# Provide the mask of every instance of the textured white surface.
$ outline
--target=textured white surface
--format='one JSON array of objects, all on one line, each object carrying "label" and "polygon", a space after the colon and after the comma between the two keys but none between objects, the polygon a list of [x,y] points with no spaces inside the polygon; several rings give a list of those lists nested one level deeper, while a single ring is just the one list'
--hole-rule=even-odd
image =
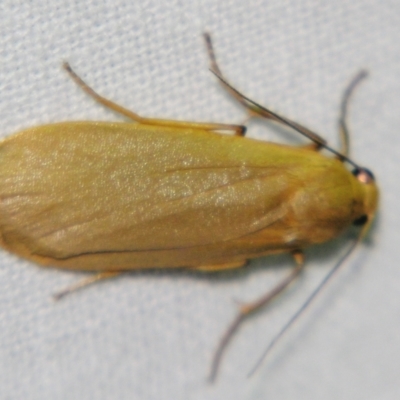
[{"label": "textured white surface", "polygon": [[[398,210],[400,142],[400,2],[387,0],[285,1],[198,0],[186,1],[27,1],[3,0],[0,4],[0,113],[4,137],[27,126],[63,120],[119,118],[84,95],[59,67],[65,58],[100,93],[144,115],[191,120],[241,122],[245,113],[226,97],[207,69],[207,60],[201,37],[203,30],[212,32],[220,64],[231,82],[251,97],[315,129],[335,144],[337,111],[342,88],[360,67],[368,68],[372,74],[355,95],[351,111],[353,158],[375,171],[382,193],[381,209],[368,246],[363,246],[342,272],[251,379],[244,377],[268,342],[337,259],[344,241],[308,250],[309,268],[299,283],[264,313],[253,319],[237,335],[224,360],[218,382],[210,387],[205,380],[215,345],[234,313],[232,298],[251,299],[268,290],[292,264],[288,256],[256,260],[246,271],[210,276],[182,273],[139,273],[95,286],[54,304],[49,295],[83,276],[78,274],[42,269],[1,251],[0,270],[0,399],[183,399],[393,399],[398,398],[398,374],[400,370],[399,269],[400,218]],[[260,125],[254,125],[250,133],[267,139],[292,140]]]}]

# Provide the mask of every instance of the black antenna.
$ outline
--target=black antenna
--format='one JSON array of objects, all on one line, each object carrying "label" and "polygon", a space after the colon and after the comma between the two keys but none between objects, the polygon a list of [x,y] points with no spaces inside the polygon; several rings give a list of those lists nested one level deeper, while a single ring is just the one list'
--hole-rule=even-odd
[{"label": "black antenna", "polygon": [[247,376],[250,377],[255,373],[267,356],[279,341],[289,329],[298,319],[308,307],[325,286],[339,269],[357,246],[362,238],[364,234],[362,229],[361,233],[351,245],[349,248],[332,269],[328,273],[317,287],[306,300],[296,312],[288,321],[278,333],[272,340],[268,346],[264,351],[254,366],[250,371]]},{"label": "black antenna", "polygon": [[211,69],[209,70],[225,85],[232,91],[244,100],[246,106],[251,110],[262,116],[263,116],[263,112],[267,118],[272,118],[276,120],[293,129],[306,137],[315,143],[319,146],[324,148],[332,153],[337,156],[340,160],[345,161],[357,169],[360,169],[360,167],[348,157],[336,150],[331,147],[317,137],[316,137],[305,130],[299,128],[298,124],[291,121],[262,106],[241,93],[231,85],[221,76],[216,72]]}]

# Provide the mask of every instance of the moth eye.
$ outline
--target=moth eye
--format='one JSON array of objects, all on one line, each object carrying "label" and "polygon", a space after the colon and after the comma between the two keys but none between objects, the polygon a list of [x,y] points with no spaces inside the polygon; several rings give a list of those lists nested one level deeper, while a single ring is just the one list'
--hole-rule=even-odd
[{"label": "moth eye", "polygon": [[352,172],[355,177],[362,183],[368,184],[372,182],[374,182],[375,179],[373,173],[369,170],[365,168],[357,168],[352,171]]},{"label": "moth eye", "polygon": [[357,226],[361,226],[366,224],[368,220],[368,216],[366,215],[364,215],[360,217],[353,221],[353,225]]}]

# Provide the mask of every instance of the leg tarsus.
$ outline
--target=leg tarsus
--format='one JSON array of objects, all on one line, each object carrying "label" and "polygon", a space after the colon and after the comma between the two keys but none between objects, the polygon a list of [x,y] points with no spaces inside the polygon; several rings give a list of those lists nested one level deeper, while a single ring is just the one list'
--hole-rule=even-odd
[{"label": "leg tarsus", "polygon": [[113,278],[122,274],[123,272],[116,271],[118,272],[102,272],[95,274],[83,279],[72,285],[66,288],[61,290],[53,295],[53,299],[57,301],[69,294],[76,291],[86,287],[94,283],[105,280]]},{"label": "leg tarsus", "polygon": [[140,123],[144,120],[141,116],[111,101],[100,95],[89,86],[83,79],[79,77],[71,67],[68,62],[64,62],[63,67],[70,76],[74,81],[83,91],[94,99],[94,100],[113,111]]},{"label": "leg tarsus", "polygon": [[248,303],[244,303],[239,306],[239,312],[223,336],[214,354],[209,379],[210,382],[215,381],[218,371],[225,349],[244,320],[250,315],[256,312],[265,306],[291,284],[300,274],[304,267],[304,253],[300,250],[292,251],[292,255],[295,261],[296,265],[295,269],[277,285],[263,296],[254,302]]},{"label": "leg tarsus", "polygon": [[71,67],[68,62],[64,62],[63,67],[70,76],[79,87],[96,101],[107,108],[128,118],[141,124],[185,129],[200,129],[208,131],[233,131],[235,135],[244,136],[246,129],[246,127],[232,124],[212,123],[203,123],[180,121],[155,119],[143,117],[112,101],[100,95],[95,91],[81,78],[77,75]]}]

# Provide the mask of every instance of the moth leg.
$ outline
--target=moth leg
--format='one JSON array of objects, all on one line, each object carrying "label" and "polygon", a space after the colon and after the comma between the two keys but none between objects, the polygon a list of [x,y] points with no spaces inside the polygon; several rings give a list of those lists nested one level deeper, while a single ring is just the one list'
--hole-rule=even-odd
[{"label": "moth leg", "polygon": [[269,303],[296,279],[302,271],[304,267],[304,254],[300,249],[292,252],[296,265],[295,269],[277,285],[263,296],[254,302],[242,304],[239,307],[239,311],[236,317],[228,328],[224,335],[223,335],[215,352],[211,366],[211,370],[209,379],[212,383],[216,378],[221,360],[225,350],[231,339],[242,323],[248,316],[256,312]]},{"label": "moth leg", "polygon": [[302,148],[311,150],[318,151],[322,149],[322,146],[320,144],[316,143],[312,142],[314,143],[306,144],[308,145],[299,146]]},{"label": "moth leg", "polygon": [[178,128],[195,129],[200,129],[208,131],[232,131],[239,136],[244,136],[246,131],[246,127],[240,125],[216,123],[203,123],[180,121],[155,119],[147,118],[141,116],[131,111],[100,95],[96,92],[88,85],[76,74],[68,63],[64,61],[63,67],[70,76],[81,89],[98,102],[109,109],[141,124]]},{"label": "moth leg", "polygon": [[83,279],[72,285],[52,295],[55,300],[59,300],[65,296],[71,293],[81,289],[98,282],[101,281],[113,278],[122,274],[124,272],[115,272],[102,272],[95,274]]},{"label": "moth leg", "polygon": [[339,134],[341,142],[341,146],[340,151],[343,155],[348,156],[350,147],[350,138],[348,126],[347,121],[348,108],[350,99],[355,89],[362,80],[367,77],[368,73],[364,70],[360,70],[353,78],[348,85],[345,90],[342,97],[340,110],[339,123]]},{"label": "moth leg", "polygon": [[208,272],[221,271],[240,268],[246,265],[247,264],[247,260],[241,260],[233,262],[220,264],[203,265],[191,268],[199,271]]},{"label": "moth leg", "polygon": [[314,142],[322,146],[326,145],[326,140],[316,133],[307,128],[264,107],[258,104],[245,96],[228,83],[221,71],[216,60],[215,54],[212,43],[211,37],[208,33],[204,33],[204,37],[210,61],[210,69],[219,79],[224,89],[248,110],[251,116],[256,116],[261,117],[278,122],[297,131],[307,137]]}]

